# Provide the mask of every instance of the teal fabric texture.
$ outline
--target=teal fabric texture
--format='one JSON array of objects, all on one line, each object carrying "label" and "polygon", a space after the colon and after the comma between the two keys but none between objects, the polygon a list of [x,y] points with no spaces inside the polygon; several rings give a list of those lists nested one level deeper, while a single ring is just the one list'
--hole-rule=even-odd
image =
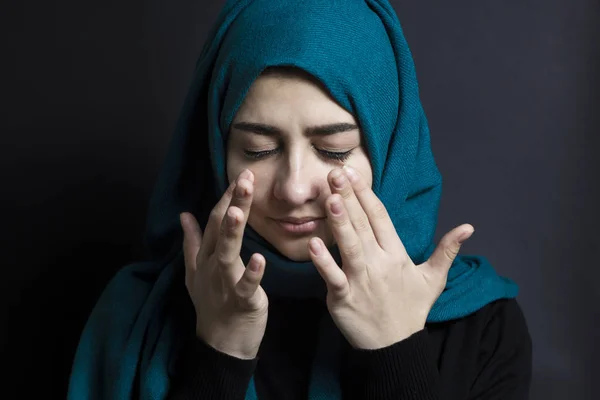
[{"label": "teal fabric texture", "polygon": [[[172,299],[184,293],[182,243],[179,212],[192,211],[204,228],[210,211],[226,188],[225,149],[229,128],[252,83],[266,67],[292,66],[302,69],[320,81],[339,105],[354,115],[360,126],[373,171],[373,190],[383,202],[410,257],[417,264],[426,261],[435,248],[434,238],[442,187],[442,180],[431,150],[429,128],[420,100],[414,63],[395,10],[387,0],[231,0],[226,2],[202,49],[187,96],[149,204],[146,238],[149,259],[123,267],[111,281],[99,299],[83,331],[74,361],[68,395],[71,400],[98,399],[164,399],[168,392],[173,366],[185,327],[178,319],[177,302]],[[516,283],[498,275],[485,257],[459,255],[450,269],[446,287],[429,314],[427,322],[442,322],[464,317],[499,299],[516,297],[518,290]],[[325,286],[312,263],[291,261],[282,255],[248,226],[242,248],[242,257],[246,262],[254,252],[261,252],[268,262],[262,285],[268,294],[301,297],[325,296]],[[336,356],[341,336],[328,316],[322,321],[318,348],[309,391],[311,399],[336,399],[340,397]],[[256,399],[254,384],[251,380],[246,399]]]}]

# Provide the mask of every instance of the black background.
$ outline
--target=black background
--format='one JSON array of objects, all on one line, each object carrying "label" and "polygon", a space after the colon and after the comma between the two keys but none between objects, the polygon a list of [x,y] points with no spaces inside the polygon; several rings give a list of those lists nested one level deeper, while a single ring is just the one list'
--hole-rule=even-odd
[{"label": "black background", "polygon": [[[197,55],[223,1],[46,1],[4,3],[0,15],[0,94],[1,230],[0,347],[2,364],[9,370],[1,398],[33,398],[34,394],[45,393],[44,398],[63,398],[71,362],[81,329],[103,287],[119,267],[141,257],[141,240],[148,198],[185,94]],[[600,376],[599,359],[600,241],[600,178],[600,3],[596,0],[527,0],[495,1],[393,0],[415,58],[424,106],[430,122],[434,154],[445,180],[437,237],[462,222],[472,223],[477,231],[462,250],[487,256],[501,274],[514,278],[521,287],[520,302],[528,319],[534,342],[533,399],[600,399],[595,379]]]}]

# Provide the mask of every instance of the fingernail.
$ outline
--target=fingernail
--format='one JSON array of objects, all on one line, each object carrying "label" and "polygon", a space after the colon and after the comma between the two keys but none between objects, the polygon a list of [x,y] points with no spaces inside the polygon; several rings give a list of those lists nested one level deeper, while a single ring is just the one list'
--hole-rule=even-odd
[{"label": "fingernail", "polygon": [[331,205],[331,210],[334,215],[341,215],[342,213],[342,207],[340,202],[338,201],[334,201]]},{"label": "fingernail", "polygon": [[254,258],[256,257],[252,257],[248,266],[250,270],[254,272],[258,272],[259,270],[259,262]]},{"label": "fingernail", "polygon": [[254,174],[248,169],[246,169],[245,172],[246,180],[247,178],[250,182],[254,183]]},{"label": "fingernail", "polygon": [[242,179],[246,179],[252,182],[254,182],[254,176],[252,172],[248,169],[244,169],[239,175],[237,181],[238,181]]},{"label": "fingernail", "polygon": [[310,250],[316,255],[320,255],[321,251],[321,246],[319,242],[316,238],[312,238],[309,242]]},{"label": "fingernail", "polygon": [[251,187],[247,187],[246,188],[247,184],[245,185],[238,185],[239,190],[238,188],[237,195],[240,197],[244,197],[248,196],[251,192]]},{"label": "fingernail", "polygon": [[344,165],[343,167],[350,182],[356,182],[359,178],[358,174],[352,167],[348,165]]},{"label": "fingernail", "polygon": [[474,231],[466,231],[461,234],[458,239],[459,244],[463,244],[465,240],[467,240],[468,237],[474,233]]},{"label": "fingernail", "polygon": [[340,170],[335,170],[332,174],[332,180],[335,187],[340,189],[343,188],[346,180],[344,175],[343,174]]}]

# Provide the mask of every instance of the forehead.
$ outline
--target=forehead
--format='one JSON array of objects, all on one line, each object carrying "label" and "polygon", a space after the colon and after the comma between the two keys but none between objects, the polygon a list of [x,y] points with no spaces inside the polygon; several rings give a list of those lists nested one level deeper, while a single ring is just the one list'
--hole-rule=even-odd
[{"label": "forehead", "polygon": [[339,105],[319,81],[307,74],[295,75],[266,74],[260,76],[253,83],[236,115],[235,120],[250,119],[254,122],[262,122],[274,124],[279,123],[304,123],[308,124],[325,123],[337,123],[341,122],[356,123],[353,115]]}]

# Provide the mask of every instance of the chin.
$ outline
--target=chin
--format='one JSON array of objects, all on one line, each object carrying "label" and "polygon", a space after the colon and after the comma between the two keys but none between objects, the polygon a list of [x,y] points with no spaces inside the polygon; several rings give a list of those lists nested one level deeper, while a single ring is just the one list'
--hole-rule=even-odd
[{"label": "chin", "polygon": [[282,242],[276,241],[275,243],[271,242],[271,243],[281,254],[290,259],[297,262],[302,262],[311,261],[310,253],[308,248],[308,244],[310,237],[289,241]]}]

